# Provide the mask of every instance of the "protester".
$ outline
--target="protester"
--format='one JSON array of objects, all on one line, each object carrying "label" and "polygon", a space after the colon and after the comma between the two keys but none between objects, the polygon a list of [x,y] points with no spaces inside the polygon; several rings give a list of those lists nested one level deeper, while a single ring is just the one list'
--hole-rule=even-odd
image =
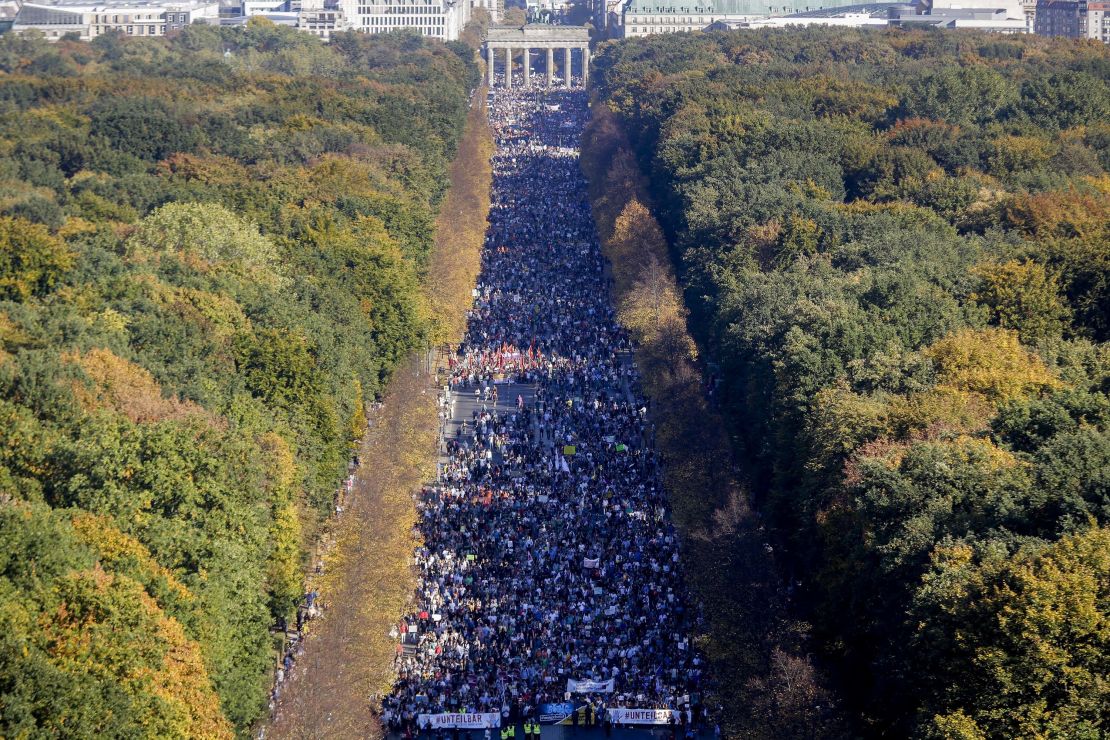
[{"label": "protester", "polygon": [[[414,611],[401,622],[395,689],[383,702],[383,719],[392,730],[410,732],[420,714],[492,712],[510,721],[534,717],[540,704],[564,701],[570,679],[613,690],[578,695],[602,717],[607,706],[688,710],[703,690],[704,662],[688,641],[698,619],[686,603],[677,538],[661,488],[647,413],[630,360],[631,342],[616,322],[609,300],[603,260],[578,162],[578,141],[589,112],[584,91],[496,90],[488,107],[496,141],[491,209],[479,280],[465,338],[451,358],[449,395],[474,398],[474,415],[445,442],[449,453],[436,484],[425,489],[419,503],[421,544],[413,556],[420,573]],[[498,408],[496,387],[504,382],[514,402]]]}]

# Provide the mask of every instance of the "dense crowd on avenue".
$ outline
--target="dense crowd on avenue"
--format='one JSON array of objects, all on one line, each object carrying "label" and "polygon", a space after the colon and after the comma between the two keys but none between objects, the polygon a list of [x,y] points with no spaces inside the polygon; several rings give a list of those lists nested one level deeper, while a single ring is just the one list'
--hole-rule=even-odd
[{"label": "dense crowd on avenue", "polygon": [[384,701],[382,719],[393,732],[413,732],[419,715],[448,712],[495,713],[512,722],[535,717],[540,705],[572,698],[589,703],[591,718],[613,707],[673,709],[680,724],[703,723],[704,660],[688,641],[700,617],[687,605],[677,538],[661,488],[645,401],[639,397],[629,344],[609,305],[608,282],[578,160],[578,142],[588,115],[585,91],[499,90],[492,94],[488,107],[496,141],[491,210],[479,281],[465,339],[450,359],[450,384],[441,400],[449,410],[453,399],[475,399],[473,414],[446,440],[447,457],[436,484],[426,487],[419,502],[422,545],[414,555],[420,574],[415,611],[399,623],[395,689]]}]

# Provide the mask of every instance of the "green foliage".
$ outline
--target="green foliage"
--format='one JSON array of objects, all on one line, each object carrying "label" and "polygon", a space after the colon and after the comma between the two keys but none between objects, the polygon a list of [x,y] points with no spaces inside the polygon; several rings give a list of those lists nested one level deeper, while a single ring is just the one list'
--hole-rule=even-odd
[{"label": "green foliage", "polygon": [[906,114],[941,120],[953,125],[981,125],[993,121],[1000,111],[1017,101],[1017,90],[1002,74],[986,66],[957,67],[949,66],[928,74],[912,85],[902,104]]},{"label": "green foliage", "polygon": [[1087,72],[1074,70],[1064,70],[1047,75],[1043,74],[1029,79],[1022,84],[1021,94],[1022,100],[1021,107],[1036,124],[1048,128],[1066,129],[1105,121],[1110,114],[1110,93],[1107,89],[1104,76],[1100,78]]},{"label": "green foliage", "polygon": [[56,238],[44,227],[19,218],[0,218],[0,298],[24,302],[34,296],[42,296],[50,290],[73,264],[73,256],[62,241]]},{"label": "green foliage", "polygon": [[[914,600],[914,612],[923,618],[915,639],[920,645],[918,656],[941,681],[931,691],[947,696],[937,704],[971,708],[963,720],[970,732],[989,738],[1041,737],[1102,738],[1106,712],[1107,680],[1106,654],[1110,647],[1110,618],[1107,611],[1110,592],[1110,529],[1089,527],[1048,545],[1038,545],[1007,559],[999,552],[957,544],[939,548]],[[941,734],[957,712],[929,718],[933,735]]]},{"label": "green foliage", "polygon": [[805,584],[799,598],[827,655],[849,679],[841,687],[874,735],[971,738],[1097,736],[1106,735],[1106,627],[1106,526],[1110,521],[1108,392],[1107,265],[1110,181],[1104,125],[1110,100],[1107,47],[981,35],[807,30],[661,36],[605,45],[596,57],[598,93],[625,125],[679,266],[696,338],[721,371],[716,397],[745,461],[756,500],[785,567]]},{"label": "green foliage", "polygon": [[[164,605],[146,582],[162,576],[139,544],[114,533],[110,524],[98,521],[96,538],[91,542],[73,528],[64,513],[9,503],[0,508],[0,590],[5,606],[0,612],[4,649],[0,655],[0,699],[6,731],[14,735],[53,734],[77,737],[231,737],[230,729],[220,710],[195,641],[187,639],[180,623],[164,612]],[[128,574],[106,572],[102,567],[120,554],[110,543],[113,539],[136,557]],[[96,542],[108,545],[103,551]]]},{"label": "green foliage", "polygon": [[96,105],[89,111],[90,123],[89,133],[95,137],[103,137],[112,149],[147,160],[157,160],[175,152],[189,151],[197,145],[199,137],[195,127],[184,125],[183,121],[171,111],[167,104],[156,98],[135,98],[108,99]]},{"label": "green foliage", "polygon": [[171,255],[202,272],[230,270],[242,282],[256,282],[271,288],[282,288],[286,282],[281,274],[277,249],[270,240],[260,234],[254,224],[245,224],[226,208],[217,204],[187,203],[172,203],[159,208],[140,222],[131,240],[132,258],[140,260],[146,255],[134,253],[146,249],[156,259],[163,254]]},{"label": "green foliage", "polygon": [[247,736],[264,711],[275,654],[269,626],[290,617],[301,598],[305,547],[331,506],[354,439],[363,433],[364,404],[375,398],[400,360],[429,336],[422,279],[446,172],[467,115],[469,89],[478,74],[472,56],[411,35],[343,34],[330,46],[307,34],[256,19],[243,28],[192,26],[171,38],[133,39],[106,33],[89,44],[0,35],[0,596],[0,736],[208,737]]},{"label": "green foliage", "polygon": [[1049,336],[1058,336],[1063,328],[1066,311],[1060,297],[1058,286],[1042,265],[1030,262],[1022,263],[1010,261],[1002,264],[981,266],[976,271],[982,282],[973,298],[990,309],[993,320],[1003,327],[1015,329],[1023,341],[1030,343]]}]

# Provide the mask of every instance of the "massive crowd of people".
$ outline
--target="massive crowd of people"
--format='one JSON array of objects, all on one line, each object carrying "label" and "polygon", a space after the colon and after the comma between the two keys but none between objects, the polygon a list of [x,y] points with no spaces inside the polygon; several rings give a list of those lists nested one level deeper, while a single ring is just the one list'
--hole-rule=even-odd
[{"label": "massive crowd of people", "polygon": [[697,723],[703,716],[704,660],[688,641],[699,617],[688,605],[680,565],[679,543],[662,493],[645,401],[638,396],[630,343],[612,314],[603,260],[578,161],[578,142],[588,115],[585,91],[500,90],[489,96],[490,120],[496,139],[491,210],[479,281],[465,339],[451,359],[449,396],[476,398],[470,418],[446,439],[447,456],[436,484],[426,487],[419,502],[422,545],[414,555],[420,574],[415,611],[399,623],[396,686],[383,703],[383,721],[393,731],[413,731],[420,713],[495,712],[510,720],[534,717],[540,704],[565,701],[569,678],[609,690],[575,694],[594,708],[623,707],[674,709]]}]

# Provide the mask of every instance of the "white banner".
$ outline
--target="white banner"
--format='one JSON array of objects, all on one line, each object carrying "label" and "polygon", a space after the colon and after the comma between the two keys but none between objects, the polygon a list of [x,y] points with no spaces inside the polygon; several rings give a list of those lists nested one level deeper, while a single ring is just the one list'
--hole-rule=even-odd
[{"label": "white banner", "polygon": [[422,714],[418,715],[418,728],[424,729],[430,726],[432,730],[457,728],[464,729],[473,729],[496,728],[500,727],[501,717],[500,713],[458,713]]},{"label": "white banner", "polygon": [[676,724],[679,719],[677,710],[657,709],[609,708],[608,712],[612,724],[667,725],[673,718]]},{"label": "white banner", "polygon": [[613,692],[615,682],[613,678],[606,681],[580,680],[568,679],[567,684],[567,692],[574,693],[604,693]]}]

